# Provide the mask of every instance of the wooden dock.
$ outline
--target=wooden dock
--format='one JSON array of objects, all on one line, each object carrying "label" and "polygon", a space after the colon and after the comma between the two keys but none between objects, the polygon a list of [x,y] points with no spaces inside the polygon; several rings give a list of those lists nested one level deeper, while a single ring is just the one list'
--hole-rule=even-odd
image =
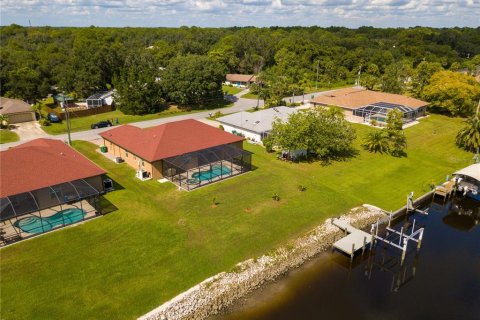
[{"label": "wooden dock", "polygon": [[436,187],[434,193],[436,195],[443,197],[444,199],[445,200],[450,197],[450,196],[453,192],[455,186],[455,182],[452,180],[449,181],[441,185]]},{"label": "wooden dock", "polygon": [[352,259],[356,251],[360,250],[364,250],[368,244],[370,244],[372,236],[366,232],[355,228],[343,220],[333,219],[332,224],[338,227],[347,233],[349,233],[348,235],[337,241],[333,245],[333,247],[349,255]]}]

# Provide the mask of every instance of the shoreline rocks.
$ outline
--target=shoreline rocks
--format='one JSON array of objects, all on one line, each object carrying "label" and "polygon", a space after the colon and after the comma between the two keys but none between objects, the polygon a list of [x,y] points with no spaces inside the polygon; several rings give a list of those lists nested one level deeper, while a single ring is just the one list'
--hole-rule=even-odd
[{"label": "shoreline rocks", "polygon": [[[246,295],[266,282],[271,281],[311,259],[318,254],[327,250],[338,239],[344,234],[331,223],[331,219],[327,219],[325,222],[303,236],[257,259],[250,259],[239,263],[229,272],[222,272],[207,279],[137,319],[149,320],[204,319],[224,309],[240,298]],[[354,208],[347,213],[339,217],[356,228],[364,228],[380,219],[385,217],[385,212],[379,208],[369,205]]]}]

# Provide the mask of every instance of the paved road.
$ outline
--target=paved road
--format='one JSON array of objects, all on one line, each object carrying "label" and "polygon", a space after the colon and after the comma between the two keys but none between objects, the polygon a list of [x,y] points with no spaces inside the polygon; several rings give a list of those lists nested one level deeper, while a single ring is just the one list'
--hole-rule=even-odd
[{"label": "paved road", "polygon": [[[248,92],[248,88],[233,96],[226,98],[235,103],[232,107],[216,109],[207,111],[162,118],[138,122],[132,123],[130,124],[140,128],[144,128],[158,125],[170,122],[188,119],[203,119],[209,117],[209,115],[215,113],[216,111],[220,111],[225,114],[237,112],[250,109],[257,105],[257,99],[245,99],[240,97]],[[112,128],[102,128],[71,133],[71,140],[82,140],[96,142],[100,139],[98,134]],[[47,137],[60,140],[67,141],[67,134],[55,135],[47,135],[42,131],[41,136],[33,137],[30,135],[26,138],[20,141],[4,144],[0,144],[0,150],[4,150],[38,137]],[[305,100],[309,100],[313,96],[317,96],[332,91],[332,90],[309,94],[305,96]],[[298,102],[302,101],[303,96],[296,96],[294,101]],[[263,100],[259,100],[259,107],[263,106]],[[285,98],[287,100],[292,98]]]}]

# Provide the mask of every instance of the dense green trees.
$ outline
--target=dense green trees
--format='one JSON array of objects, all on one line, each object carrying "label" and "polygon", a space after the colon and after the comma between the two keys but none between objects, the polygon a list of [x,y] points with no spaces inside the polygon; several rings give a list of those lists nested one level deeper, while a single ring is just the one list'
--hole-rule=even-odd
[{"label": "dense green trees", "polygon": [[141,50],[126,57],[125,64],[117,76],[113,81],[116,89],[115,100],[119,109],[126,114],[142,114],[153,113],[159,111],[163,102],[160,84],[157,80],[159,76],[159,70],[154,61],[151,51]]},{"label": "dense green trees", "polygon": [[221,99],[223,95],[222,88],[222,81],[225,75],[222,66],[217,62],[206,56],[194,55],[188,55],[174,58],[161,74],[161,83],[164,91],[169,100],[182,105],[190,105],[195,104],[204,105],[210,101]]},{"label": "dense green trees", "polygon": [[[80,98],[85,98],[92,93],[134,76],[127,76],[125,68],[131,56],[149,51],[151,62],[158,70],[165,68],[162,78],[169,75],[168,67],[177,58],[192,55],[207,57],[223,73],[250,73],[261,74],[264,81],[261,92],[272,104],[280,102],[283,97],[320,87],[354,83],[361,67],[360,84],[369,88],[398,93],[410,93],[417,97],[424,97],[424,91],[433,73],[446,69],[466,68],[475,72],[480,64],[480,30],[469,28],[437,29],[424,27],[388,29],[366,27],[351,29],[340,27],[322,28],[318,27],[226,28],[99,28],[95,27],[78,28],[26,27],[13,25],[0,28],[0,79],[2,95],[32,100],[42,98],[56,90],[68,92]],[[178,92],[170,94],[163,90],[163,98],[183,103],[204,100],[200,97],[180,98]],[[186,86],[179,84],[177,89]]]},{"label": "dense green trees", "polygon": [[351,155],[353,151],[352,144],[356,136],[355,130],[344,118],[343,113],[340,113],[335,110],[331,111],[326,108],[316,108],[316,109],[304,112],[298,112],[291,115],[286,123],[279,120],[275,121],[267,140],[267,145],[272,145],[291,152],[300,151],[306,151],[306,157],[314,156],[326,161],[347,157]]},{"label": "dense green trees", "polygon": [[468,116],[473,114],[478,102],[480,98],[480,83],[477,82],[473,76],[468,75],[457,72],[447,71],[441,71],[434,74],[429,80],[429,84],[424,87],[422,94],[422,98],[431,103],[431,106],[440,112],[446,113],[457,116]]}]

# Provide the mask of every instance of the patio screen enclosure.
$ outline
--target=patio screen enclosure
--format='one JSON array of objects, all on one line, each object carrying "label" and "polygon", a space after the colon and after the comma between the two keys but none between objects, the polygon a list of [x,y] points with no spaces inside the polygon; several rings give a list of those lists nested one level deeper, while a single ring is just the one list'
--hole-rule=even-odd
[{"label": "patio screen enclosure", "polygon": [[73,181],[51,186],[36,190],[0,198],[0,236],[1,244],[5,244],[26,238],[74,223],[88,219],[93,217],[100,213],[99,197],[100,191],[95,188],[83,179]]},{"label": "patio screen enclosure", "polygon": [[400,110],[403,114],[403,122],[408,123],[416,120],[417,115],[417,111],[415,109],[405,106],[401,105],[382,102],[379,102],[360,108],[353,110],[353,115],[356,116],[363,117],[367,121],[374,119],[381,122],[386,122],[386,118],[389,111],[394,110]]},{"label": "patio screen enclosure", "polygon": [[184,189],[189,190],[245,172],[251,170],[251,160],[252,154],[249,152],[231,145],[222,145],[168,158],[163,160],[163,176]]}]

